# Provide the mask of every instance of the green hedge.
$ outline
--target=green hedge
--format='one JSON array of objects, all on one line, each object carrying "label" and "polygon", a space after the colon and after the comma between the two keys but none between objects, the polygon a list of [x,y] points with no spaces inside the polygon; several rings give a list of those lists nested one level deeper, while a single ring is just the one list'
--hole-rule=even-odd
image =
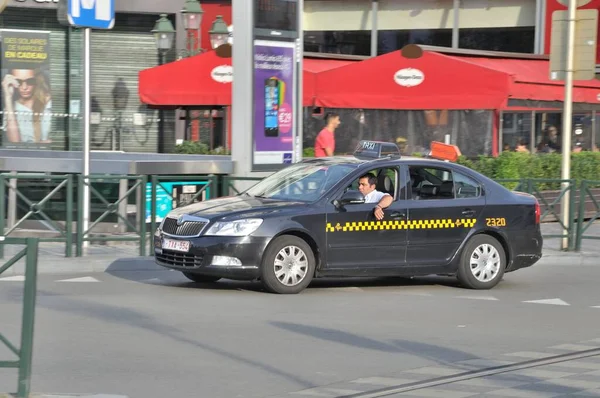
[{"label": "green hedge", "polygon": [[[510,152],[504,152],[497,157],[482,156],[476,159],[469,159],[462,157],[456,162],[475,170],[495,180],[516,179],[560,179],[562,156],[556,153],[546,154],[534,154]],[[577,185],[582,180],[600,180],[600,152],[582,152],[571,154],[571,178],[577,181]],[[560,189],[560,184],[541,183],[536,186],[538,190],[555,189]],[[517,185],[514,183],[504,183],[504,185],[512,189]]]},{"label": "green hedge", "polygon": [[178,154],[193,154],[216,155],[230,155],[230,151],[222,147],[216,148],[214,150],[210,150],[208,145],[200,142],[192,141],[185,141],[181,144],[176,146],[174,152]]}]

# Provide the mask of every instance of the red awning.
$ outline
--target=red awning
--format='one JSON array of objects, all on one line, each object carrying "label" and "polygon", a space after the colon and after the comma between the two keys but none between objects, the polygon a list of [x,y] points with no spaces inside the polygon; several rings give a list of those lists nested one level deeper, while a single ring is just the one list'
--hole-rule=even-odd
[{"label": "red awning", "polygon": [[425,52],[420,59],[406,59],[397,51],[390,53],[332,70],[323,72],[317,75],[317,95],[316,106],[335,108],[406,109],[498,109],[507,103],[507,93],[511,82],[508,74],[461,60],[455,57],[433,52]]},{"label": "red awning", "polygon": [[[407,109],[508,109],[508,99],[555,102],[564,100],[564,82],[549,80],[549,61],[533,59],[490,58],[450,55],[427,51],[418,59],[406,59],[398,51],[323,73],[317,76],[317,106],[336,108]],[[574,81],[573,102],[597,104],[600,98],[600,80]]]},{"label": "red awning", "polygon": [[[205,53],[141,71],[139,75],[139,94],[141,102],[150,105],[174,106],[231,105],[232,59],[218,57],[213,50]],[[346,65],[357,61],[345,61],[322,59],[304,59],[304,66],[303,81],[304,95],[303,106],[312,106],[315,98],[316,73]]]},{"label": "red awning", "polygon": [[[460,57],[462,60],[488,68],[503,72],[512,77],[512,82],[507,96],[512,99],[546,101],[564,101],[564,81],[550,80],[549,76],[550,70],[550,64],[549,60],[514,59],[501,58]],[[580,103],[590,103],[597,104],[600,91],[600,80],[590,80],[588,81],[574,81],[573,100]]]}]

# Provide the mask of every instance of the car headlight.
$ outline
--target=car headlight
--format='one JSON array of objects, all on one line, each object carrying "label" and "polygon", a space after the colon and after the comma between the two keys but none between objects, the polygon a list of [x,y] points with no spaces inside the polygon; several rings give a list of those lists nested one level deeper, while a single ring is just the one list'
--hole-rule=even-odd
[{"label": "car headlight", "polygon": [[247,236],[256,231],[262,223],[264,221],[261,219],[245,219],[241,220],[222,222],[217,222],[210,227],[204,235],[225,236]]}]

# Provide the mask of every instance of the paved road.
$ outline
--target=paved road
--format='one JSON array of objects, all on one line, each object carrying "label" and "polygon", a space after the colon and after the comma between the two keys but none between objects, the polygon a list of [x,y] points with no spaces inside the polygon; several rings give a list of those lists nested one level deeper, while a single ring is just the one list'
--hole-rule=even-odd
[{"label": "paved road", "polygon": [[[263,293],[259,284],[226,281],[213,286],[190,283],[178,273],[164,270],[128,271],[124,266],[111,268],[105,273],[49,274],[40,275],[35,342],[33,391],[49,393],[107,393],[132,397],[229,397],[284,398],[288,397],[383,396],[358,393],[386,389],[385,396],[464,397],[468,396],[515,397],[561,396],[583,391],[600,396],[600,344],[600,266],[539,266],[508,275],[496,289],[483,292],[459,289],[450,278],[318,281],[300,295],[280,296]],[[18,335],[19,309],[22,284],[17,276],[0,278],[0,330],[16,343]],[[547,364],[532,364],[530,369],[507,370],[500,374],[459,376],[465,372],[582,351],[594,356]],[[0,369],[0,391],[15,391],[14,372]],[[7,350],[0,347],[0,358],[11,358]]]}]

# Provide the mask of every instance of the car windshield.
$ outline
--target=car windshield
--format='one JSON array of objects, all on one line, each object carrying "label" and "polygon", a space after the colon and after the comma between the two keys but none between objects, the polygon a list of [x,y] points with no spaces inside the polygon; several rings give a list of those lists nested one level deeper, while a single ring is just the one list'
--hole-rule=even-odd
[{"label": "car windshield", "polygon": [[282,200],[291,200],[309,202],[317,200],[334,185],[356,168],[356,164],[327,164],[299,163],[288,167],[266,178],[245,192],[245,194],[255,197],[259,197]]}]

